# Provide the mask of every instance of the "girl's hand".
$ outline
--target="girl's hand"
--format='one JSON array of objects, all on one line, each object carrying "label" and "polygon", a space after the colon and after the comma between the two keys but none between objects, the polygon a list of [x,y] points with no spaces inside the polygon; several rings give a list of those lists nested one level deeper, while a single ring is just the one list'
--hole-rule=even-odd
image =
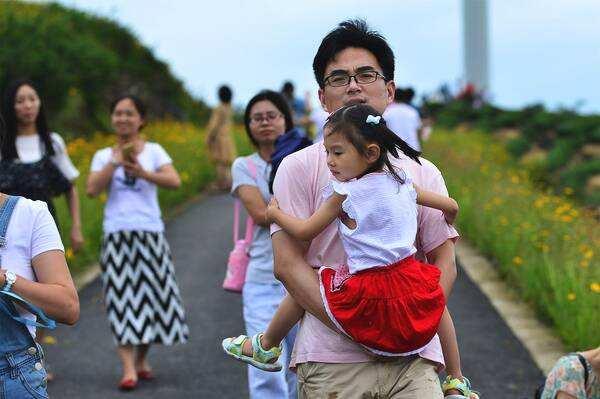
[{"label": "girl's hand", "polygon": [[70,239],[71,241],[71,246],[74,252],[78,252],[82,247],[84,243],[84,239],[82,234],[81,229],[79,226],[73,225],[71,229]]},{"label": "girl's hand", "polygon": [[267,206],[266,215],[266,222],[271,223],[275,222],[275,213],[280,210],[277,200],[273,196]]},{"label": "girl's hand", "polygon": [[120,146],[116,145],[112,148],[112,160],[114,160],[118,165],[122,165],[123,163],[123,157],[122,152]]},{"label": "girl's hand", "polygon": [[126,173],[132,176],[140,178],[145,178],[147,172],[146,171],[137,160],[137,157],[135,157],[131,160],[123,160],[122,163]]},{"label": "girl's hand", "polygon": [[450,209],[443,211],[444,216],[446,221],[449,225],[452,225],[456,219],[459,209],[458,203],[452,198],[448,199],[452,202],[452,206]]}]

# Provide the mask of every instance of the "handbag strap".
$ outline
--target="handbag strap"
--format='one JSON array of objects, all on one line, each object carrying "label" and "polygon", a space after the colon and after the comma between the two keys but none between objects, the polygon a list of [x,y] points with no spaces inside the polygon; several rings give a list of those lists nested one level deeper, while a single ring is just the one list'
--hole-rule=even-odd
[{"label": "handbag strap", "polygon": [[[236,198],[234,205],[234,215],[233,238],[234,244],[238,241],[239,237],[239,221],[240,217],[241,201]],[[253,237],[254,223],[253,219],[249,215],[246,219],[245,241],[249,244],[251,242]],[[244,159],[246,159],[246,164],[251,176],[256,182],[257,178],[257,169],[255,164],[252,160],[250,155]]]}]

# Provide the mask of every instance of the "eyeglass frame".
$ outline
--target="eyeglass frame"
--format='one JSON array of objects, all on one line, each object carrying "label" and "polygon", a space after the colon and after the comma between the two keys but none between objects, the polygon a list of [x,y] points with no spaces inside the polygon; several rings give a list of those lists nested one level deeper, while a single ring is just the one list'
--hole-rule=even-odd
[{"label": "eyeglass frame", "polygon": [[272,122],[276,120],[280,117],[283,117],[283,114],[280,112],[276,112],[278,113],[272,117],[274,118],[269,118],[268,116],[268,112],[263,114],[258,114],[259,115],[261,116],[261,119],[257,121],[254,117],[257,114],[253,115],[249,116],[249,123],[252,124],[260,124],[264,122],[262,121]]},{"label": "eyeglass frame", "polygon": [[[388,81],[384,75],[375,70],[369,69],[368,70],[364,70],[356,73],[352,75],[345,73],[333,73],[326,77],[323,81],[325,85],[329,85],[331,87],[341,87],[348,86],[351,82],[353,77],[357,85],[358,84],[370,84],[376,82],[378,77],[380,77],[386,82]],[[375,80],[367,83],[360,83],[356,78],[357,75],[363,74],[364,73],[375,73]],[[347,76],[348,80],[346,84],[338,86],[334,86],[329,83],[329,80],[335,76]]]}]

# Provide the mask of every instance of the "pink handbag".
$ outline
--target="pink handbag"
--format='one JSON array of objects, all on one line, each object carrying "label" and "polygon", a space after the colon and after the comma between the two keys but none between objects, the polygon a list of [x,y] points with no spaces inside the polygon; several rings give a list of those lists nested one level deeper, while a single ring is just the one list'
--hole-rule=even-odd
[{"label": "pink handbag", "polygon": [[[249,253],[250,246],[253,238],[254,223],[251,217],[247,215],[245,237],[239,240],[239,224],[241,201],[236,198],[234,206],[234,214],[233,237],[234,247],[229,255],[226,275],[222,285],[224,290],[241,294],[245,280],[247,268],[250,260]],[[256,179],[256,168],[253,162],[247,157],[247,164],[253,178]]]}]

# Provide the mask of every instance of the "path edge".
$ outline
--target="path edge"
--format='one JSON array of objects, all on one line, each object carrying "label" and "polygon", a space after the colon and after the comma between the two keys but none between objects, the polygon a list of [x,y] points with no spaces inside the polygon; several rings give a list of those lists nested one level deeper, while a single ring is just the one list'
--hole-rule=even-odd
[{"label": "path edge", "polygon": [[468,241],[461,237],[456,246],[456,254],[459,264],[469,277],[486,297],[517,338],[525,347],[540,370],[547,375],[558,359],[566,353],[566,349],[557,334],[550,328],[542,323],[537,317],[534,310],[519,297],[516,290],[503,281],[497,270],[490,261],[480,254]]}]

